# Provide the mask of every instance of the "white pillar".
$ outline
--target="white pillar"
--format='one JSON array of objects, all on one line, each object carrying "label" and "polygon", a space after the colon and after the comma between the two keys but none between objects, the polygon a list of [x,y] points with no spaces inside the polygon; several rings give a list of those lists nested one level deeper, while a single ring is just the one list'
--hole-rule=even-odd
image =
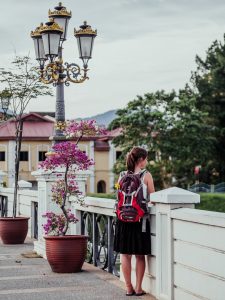
[{"label": "white pillar", "polygon": [[[90,177],[90,193],[94,193],[95,191],[95,165],[94,165],[90,167],[90,172],[91,170]],[[95,160],[94,153],[94,141],[90,141],[89,148],[90,146],[90,149],[89,158],[93,160],[93,161]]]},{"label": "white pillar", "polygon": [[[39,170],[31,173],[35,176],[38,183],[38,240],[34,242],[34,251],[46,258],[45,249],[44,231],[42,225],[46,223],[46,219],[42,216],[48,211],[61,214],[62,212],[59,206],[54,203],[51,199],[51,194],[52,184],[63,175],[63,169],[60,169],[53,172],[49,171]],[[85,196],[85,185],[87,178],[89,175],[89,171],[81,171],[76,173],[76,180],[78,184],[80,190]],[[76,230],[74,227],[76,226],[75,224],[70,226],[70,229],[67,234],[75,234]],[[70,200],[68,204],[67,208],[71,208],[71,203],[74,200]],[[80,217],[76,215],[79,218]]]},{"label": "white pillar", "polygon": [[114,164],[116,160],[116,157],[115,148],[111,141],[109,141],[110,150],[109,151],[109,191],[112,192],[114,191],[114,176],[115,178],[113,171]]},{"label": "white pillar", "polygon": [[200,195],[176,187],[171,188],[167,189],[151,194],[151,201],[155,202],[156,214],[156,294],[156,298],[160,300],[173,300],[173,265],[174,261],[173,256],[173,244],[172,227],[171,210],[179,208],[184,207],[194,208],[194,204],[200,202]]},{"label": "white pillar", "polygon": [[8,164],[8,169],[7,167],[8,173],[8,187],[12,187],[14,182],[15,172],[15,141],[9,141],[8,146],[7,160]]}]

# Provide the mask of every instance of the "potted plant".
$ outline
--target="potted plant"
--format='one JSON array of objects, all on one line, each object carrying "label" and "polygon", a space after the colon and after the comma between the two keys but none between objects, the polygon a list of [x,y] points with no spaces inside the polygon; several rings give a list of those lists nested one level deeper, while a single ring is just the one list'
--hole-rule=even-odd
[{"label": "potted plant", "polygon": [[[4,216],[0,217],[0,236],[4,244],[23,244],[28,231],[28,223],[29,217],[17,216],[18,185],[20,162],[20,154],[22,141],[24,114],[28,104],[31,100],[43,95],[52,95],[51,89],[39,81],[39,75],[35,67],[31,64],[29,56],[16,56],[12,62],[13,68],[9,69],[1,68],[0,73],[0,82],[5,88],[0,93],[0,97],[7,95],[9,99],[6,114],[9,107],[9,114],[13,118],[7,122],[13,122],[15,125],[15,155],[14,186],[14,192],[12,210],[12,217]],[[3,122],[2,126],[4,126]]]},{"label": "potted plant", "polygon": [[[40,167],[45,170],[50,170],[54,172],[58,172],[58,178],[52,186],[52,195],[51,200],[60,208],[61,212],[57,213],[49,211],[43,215],[46,219],[46,223],[42,225],[45,233],[46,249],[46,253],[47,259],[53,271],[59,273],[68,273],[77,272],[81,270],[86,255],[87,247],[87,236],[81,235],[67,235],[70,224],[78,222],[78,220],[70,210],[68,200],[71,195],[76,196],[77,201],[83,204],[84,200],[84,196],[79,190],[76,180],[76,172],[82,170],[86,170],[95,163],[88,158],[87,154],[79,149],[78,144],[83,136],[95,136],[103,133],[106,131],[98,126],[94,120],[89,121],[72,121],[68,122],[65,131],[65,136],[71,140],[57,143],[52,147],[52,151],[47,154],[46,160],[41,163]],[[73,141],[70,139],[76,139]]]}]

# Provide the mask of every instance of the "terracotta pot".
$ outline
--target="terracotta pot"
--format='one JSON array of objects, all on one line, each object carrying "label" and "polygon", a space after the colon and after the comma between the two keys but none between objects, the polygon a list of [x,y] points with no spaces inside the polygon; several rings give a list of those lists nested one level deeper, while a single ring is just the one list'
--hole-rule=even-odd
[{"label": "terracotta pot", "polygon": [[10,217],[1,217],[0,220],[0,236],[4,244],[23,244],[28,232],[28,223],[29,217],[18,217],[14,218]]},{"label": "terracotta pot", "polygon": [[51,267],[53,272],[60,273],[73,273],[81,271],[86,255],[87,249],[87,242],[88,236],[80,235],[67,235],[65,236],[45,236],[46,244],[46,251],[47,259]]}]

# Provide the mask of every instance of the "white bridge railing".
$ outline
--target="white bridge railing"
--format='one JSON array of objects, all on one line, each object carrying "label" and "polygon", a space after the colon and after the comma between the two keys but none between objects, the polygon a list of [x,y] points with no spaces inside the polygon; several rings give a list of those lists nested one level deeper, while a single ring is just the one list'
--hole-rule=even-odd
[{"label": "white bridge railing", "polygon": [[[158,299],[179,300],[225,300],[225,214],[194,209],[194,205],[199,202],[199,195],[179,188],[170,188],[153,194],[151,200],[155,202],[155,206],[151,210],[151,236],[152,254],[146,257],[147,266],[143,284],[143,288]],[[119,271],[118,255],[112,250],[114,213],[113,214],[114,200],[86,197],[86,206],[80,206],[71,198],[71,207],[81,221],[71,228],[71,234],[88,233],[90,237],[88,259],[94,264],[118,275]],[[19,213],[31,217],[29,235],[34,235],[34,218],[35,214],[34,203],[38,203],[38,239],[35,243],[35,250],[44,255],[43,233],[41,228],[42,216],[46,209],[51,209],[50,193],[51,177],[39,177],[39,191],[19,191]],[[0,188],[0,196],[8,197],[8,214],[11,210],[12,189]],[[134,257],[132,275],[133,281],[135,280]],[[84,175],[81,180],[85,182]],[[123,280],[122,273],[120,277]]]}]

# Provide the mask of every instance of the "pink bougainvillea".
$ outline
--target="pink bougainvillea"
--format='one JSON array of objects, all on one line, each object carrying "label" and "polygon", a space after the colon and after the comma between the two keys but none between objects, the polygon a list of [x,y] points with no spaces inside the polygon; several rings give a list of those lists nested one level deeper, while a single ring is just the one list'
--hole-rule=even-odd
[{"label": "pink bougainvillea", "polygon": [[61,179],[57,180],[52,186],[52,190],[51,188],[52,194],[52,200],[57,204],[61,206],[63,203],[64,198],[67,196],[75,196],[79,197],[83,195],[82,194],[79,190],[78,186],[74,178],[72,177],[73,178],[68,177],[67,192],[66,189],[66,185],[65,180]]},{"label": "pink bougainvillea", "polygon": [[75,171],[86,170],[94,164],[93,160],[89,159],[86,153],[79,149],[78,144],[83,136],[93,136],[106,134],[106,130],[98,126],[94,120],[90,120],[88,121],[71,121],[67,122],[67,126],[64,133],[66,138],[74,139],[74,142],[70,141],[64,141],[57,143],[52,147],[52,151],[48,154],[46,159],[38,166],[45,170],[58,171],[57,168],[62,168],[63,175],[59,174],[58,179],[52,186],[52,201],[56,203],[62,210],[62,214],[58,214],[51,212],[47,212],[42,216],[48,219],[47,221],[43,226],[45,234],[61,235],[65,235],[68,229],[70,223],[76,223],[78,220],[67,207],[67,201],[70,195],[76,196],[81,206],[84,198],[78,187]]},{"label": "pink bougainvillea", "polygon": [[74,120],[70,121],[68,121],[67,126],[64,132],[67,137],[70,138],[74,137],[78,138],[81,136],[88,136],[105,135],[107,132],[107,130],[103,127],[98,126],[95,120],[82,120],[80,121]]},{"label": "pink bougainvillea", "polygon": [[58,167],[64,167],[69,168],[73,167],[79,170],[87,170],[90,166],[94,164],[93,160],[90,160],[86,154],[87,153],[85,153],[79,149],[77,144],[68,141],[66,142],[61,142],[56,144],[52,147],[53,153],[44,160],[46,161],[41,162],[39,166],[44,169],[49,170],[53,170]]},{"label": "pink bougainvillea", "polygon": [[52,212],[47,212],[43,215],[42,216],[46,218],[47,218],[47,222],[43,225],[42,224],[45,234],[48,235],[63,235],[63,232],[66,225],[67,221],[70,223],[77,223],[79,221],[71,211],[69,208],[67,211],[68,220],[64,214],[59,214],[59,215]]}]

